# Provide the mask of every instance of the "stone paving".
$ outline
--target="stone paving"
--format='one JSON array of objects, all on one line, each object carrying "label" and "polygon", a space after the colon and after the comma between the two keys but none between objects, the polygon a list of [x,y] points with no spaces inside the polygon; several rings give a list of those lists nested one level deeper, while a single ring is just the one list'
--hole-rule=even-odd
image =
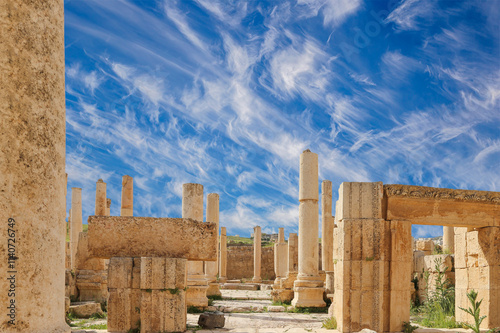
[{"label": "stone paving", "polygon": [[271,290],[239,290],[225,289],[221,289],[222,298],[224,299],[243,300],[247,300],[251,299],[256,300],[271,300]]}]

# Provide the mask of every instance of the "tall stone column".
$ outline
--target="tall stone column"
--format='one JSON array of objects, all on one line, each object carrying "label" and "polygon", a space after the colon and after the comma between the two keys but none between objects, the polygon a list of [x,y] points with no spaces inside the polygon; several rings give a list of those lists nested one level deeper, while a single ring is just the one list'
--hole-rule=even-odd
[{"label": "tall stone column", "polygon": [[[187,306],[205,307],[208,306],[208,298],[205,296],[208,288],[208,282],[205,278],[203,261],[188,261],[187,270],[187,283],[188,287],[186,295],[186,302]],[[182,217],[199,221],[203,221],[203,185],[191,183],[183,184],[182,213]]]},{"label": "tall stone column", "polygon": [[454,231],[454,227],[444,226],[443,227],[443,251],[452,254],[454,253],[454,238],[455,234]]},{"label": "tall stone column", "polygon": [[[217,245],[217,260],[213,261],[205,262],[205,277],[209,284],[209,286],[206,292],[207,296],[211,296],[215,295],[220,296],[221,294],[217,280],[218,266],[218,243]],[[206,222],[215,222],[217,225],[217,244],[219,240],[218,233],[219,235],[219,195],[215,193],[211,193],[207,195],[207,199]]]},{"label": "tall stone column", "polygon": [[256,226],[255,228],[254,226],[254,245],[253,243],[254,249],[254,275],[252,280],[254,283],[258,283],[262,282],[261,273],[261,254],[262,250],[261,245],[261,228],[260,226]]},{"label": "tall stone column", "polygon": [[106,201],[106,216],[110,216],[110,210],[111,204],[112,202],[110,198],[107,198]]},{"label": "tall stone column", "polygon": [[[57,333],[70,331],[64,320],[65,302],[64,282],[65,274],[65,206],[65,108],[64,83],[64,5],[62,0],[31,1],[25,0],[1,0],[0,5],[0,220],[0,305],[2,309],[0,331],[4,333],[21,332],[39,333],[46,332]],[[15,295],[8,290],[15,288]]]},{"label": "tall stone column", "polygon": [[294,284],[294,298],[291,304],[296,307],[323,307],[327,304],[323,301],[323,283],[319,275],[318,268],[319,264],[318,255],[318,225],[319,221],[318,202],[319,197],[318,184],[318,155],[307,150],[301,154],[300,159],[299,196],[299,226],[298,245],[299,249],[298,260],[298,274],[297,279]]},{"label": "tall stone column", "polygon": [[121,205],[121,216],[133,216],[133,178],[127,175],[126,175],[122,177],[122,184]]},{"label": "tall stone column", "polygon": [[95,209],[95,216],[99,215],[106,216],[107,207],[106,196],[106,183],[101,179],[99,179],[96,184],[96,188]]},{"label": "tall stone column", "polygon": [[331,181],[326,180],[322,182],[322,194],[321,198],[322,214],[322,249],[322,271],[329,272],[333,271],[333,239],[334,219],[332,215],[332,185]]},{"label": "tall stone column", "polygon": [[293,272],[296,274],[298,269],[298,237],[296,233],[291,233],[289,234],[288,245],[288,256],[287,271],[288,273]]},{"label": "tall stone column", "polygon": [[81,232],[83,232],[82,215],[82,189],[73,187],[72,189],[71,210],[70,240],[71,254],[72,270],[76,269],[76,256],[78,244],[79,234]]},{"label": "tall stone column", "polygon": [[288,251],[288,247],[285,241],[284,232],[284,228],[279,228],[278,238],[278,242],[274,246],[274,265],[276,278],[274,284],[273,289],[281,289],[281,279],[285,278],[287,273]]},{"label": "tall stone column", "polygon": [[226,231],[226,227],[221,227],[220,242],[220,252],[219,273],[219,282],[221,283],[225,283],[227,279],[227,246]]}]

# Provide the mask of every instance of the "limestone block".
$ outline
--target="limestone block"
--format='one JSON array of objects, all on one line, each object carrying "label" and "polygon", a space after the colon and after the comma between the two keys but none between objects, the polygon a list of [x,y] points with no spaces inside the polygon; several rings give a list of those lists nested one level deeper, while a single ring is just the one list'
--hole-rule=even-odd
[{"label": "limestone block", "polygon": [[454,244],[455,262],[455,268],[463,268],[467,267],[467,236],[465,228],[455,228]]},{"label": "limestone block", "polygon": [[181,258],[192,260],[199,260],[212,261],[216,259],[217,248],[217,227],[215,223],[207,223],[181,218],[164,218],[101,216],[89,216],[88,222],[89,226],[88,232],[89,236],[88,248],[90,256],[100,258],[123,257],[158,257]]},{"label": "limestone block", "polygon": [[132,288],[135,289],[140,289],[141,279],[141,258],[133,258],[132,277]]},{"label": "limestone block", "polygon": [[199,315],[198,325],[205,329],[222,328],[224,327],[225,323],[225,318],[223,313],[218,311],[215,312],[205,313]]},{"label": "limestone block", "polygon": [[107,327],[109,332],[127,332],[140,326],[141,326],[141,290],[125,288],[125,289],[120,288],[118,289],[109,289],[108,306],[108,316]]},{"label": "limestone block", "polygon": [[423,251],[414,251],[413,254],[413,264],[414,262],[413,268],[413,272],[416,273],[421,273],[425,270],[425,266],[424,262],[425,252]]},{"label": "limestone block", "polygon": [[74,304],[69,306],[69,313],[73,315],[74,317],[79,318],[88,318],[94,314],[98,313],[96,314],[102,315],[104,314],[99,303],[91,302],[80,302],[76,303],[72,303]]},{"label": "limestone block", "polygon": [[88,250],[88,233],[84,232],[79,232],[78,243],[75,261],[75,268],[78,270],[105,270],[105,264],[104,260],[96,258],[90,258]]},{"label": "limestone block", "polygon": [[186,329],[186,296],[184,290],[179,290],[175,293],[159,290],[141,290],[141,308],[140,312],[141,326],[141,332],[184,332]]},{"label": "limestone block", "polygon": [[123,216],[132,216],[133,214],[133,178],[127,175],[126,175],[122,177],[122,183],[121,206],[121,210],[120,215]]},{"label": "limestone block", "polygon": [[429,271],[432,272],[437,272],[436,267],[437,262],[441,262],[440,267],[439,265],[439,270],[443,271],[447,270],[447,272],[449,272],[453,270],[454,266],[454,260],[452,255],[448,254],[444,254],[440,255],[428,255],[424,256],[424,269]]},{"label": "limestone block", "polygon": [[134,259],[129,257],[114,257],[109,260],[108,273],[108,288],[113,289],[132,288],[132,273],[133,269]]},{"label": "limestone block", "polygon": [[382,182],[369,183],[349,182],[343,182],[339,189],[339,210],[336,214],[336,218],[340,220],[347,219],[362,219],[366,218],[377,219],[382,219],[382,209],[383,187]]},{"label": "limestone block", "polygon": [[161,290],[168,289],[172,290],[176,289],[180,290],[185,289],[187,285],[186,276],[186,268],[187,260],[185,259],[168,258],[148,257],[143,257],[141,260],[141,280],[140,288],[144,289]]},{"label": "limestone block", "polygon": [[425,252],[426,255],[430,255],[433,253],[434,249],[434,242],[431,240],[417,240],[415,244],[418,251],[422,251]]}]

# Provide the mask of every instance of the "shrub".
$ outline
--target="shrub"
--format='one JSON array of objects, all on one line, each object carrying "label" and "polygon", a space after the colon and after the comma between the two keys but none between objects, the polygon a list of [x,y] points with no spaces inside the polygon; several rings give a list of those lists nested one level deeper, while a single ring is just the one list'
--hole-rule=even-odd
[{"label": "shrub", "polygon": [[325,319],[322,324],[322,328],[331,329],[337,329],[337,322],[335,317],[333,315],[332,317]]}]

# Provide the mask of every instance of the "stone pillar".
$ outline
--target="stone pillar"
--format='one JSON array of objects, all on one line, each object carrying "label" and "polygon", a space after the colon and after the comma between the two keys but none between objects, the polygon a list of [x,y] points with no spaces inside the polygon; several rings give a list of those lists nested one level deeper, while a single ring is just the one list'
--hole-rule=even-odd
[{"label": "stone pillar", "polygon": [[[18,332],[70,332],[64,318],[65,306],[64,284],[65,216],[65,107],[64,84],[64,5],[62,0],[33,1],[21,0],[0,0],[0,116],[0,230],[2,239],[0,243],[0,305],[2,309],[0,331],[5,333]],[[15,296],[8,292],[15,285]]]},{"label": "stone pillar", "polygon": [[82,216],[82,189],[73,187],[72,189],[71,210],[70,240],[72,269],[75,270],[76,268],[76,254],[78,245],[79,233],[83,231]]},{"label": "stone pillar", "polygon": [[219,272],[219,282],[224,283],[226,282],[227,278],[227,246],[226,231],[226,227],[221,227],[220,242],[220,251]]},{"label": "stone pillar", "polygon": [[333,271],[333,237],[334,219],[332,215],[332,185],[331,181],[326,180],[322,182],[322,195],[321,199],[322,213],[322,245],[321,249],[322,253],[322,271],[329,272]]},{"label": "stone pillar", "polygon": [[319,275],[318,268],[319,263],[318,254],[318,223],[319,221],[318,202],[319,193],[318,188],[318,155],[307,150],[301,154],[300,159],[299,198],[299,226],[298,245],[299,249],[298,260],[298,274],[297,279],[294,284],[294,298],[291,304],[296,307],[323,307],[327,304],[323,301],[323,283]]},{"label": "stone pillar", "polygon": [[[215,261],[205,262],[205,277],[209,284],[209,286],[206,292],[207,296],[211,296],[215,295],[220,296],[221,294],[217,280],[218,266],[218,260]],[[217,225],[217,243],[219,238],[218,236],[219,226],[219,195],[215,193],[211,193],[207,195],[207,199],[206,222],[215,222]],[[217,245],[217,259],[218,257],[218,244]]]},{"label": "stone pillar", "polygon": [[106,214],[104,215],[109,216],[110,216],[110,210],[111,204],[112,202],[110,198],[107,198],[106,201]]},{"label": "stone pillar", "polygon": [[[187,283],[188,287],[186,295],[186,302],[187,306],[205,307],[208,306],[208,298],[205,296],[208,288],[208,282],[205,278],[203,261],[188,261],[187,266]],[[183,184],[182,213],[182,218],[190,218],[197,221],[203,221],[203,185],[191,183]]]},{"label": "stone pillar", "polygon": [[101,179],[99,179],[96,184],[96,188],[95,209],[95,215],[97,216],[99,215],[106,216],[107,205],[106,198],[106,183]]},{"label": "stone pillar", "polygon": [[253,243],[254,249],[254,273],[253,280],[251,280],[255,283],[259,283],[262,282],[261,273],[261,261],[262,257],[261,254],[262,250],[261,245],[261,228],[260,226],[256,226],[255,228],[254,226],[254,245]]},{"label": "stone pillar", "polygon": [[478,294],[476,301],[483,300],[480,308],[481,312],[481,316],[486,316],[481,325],[482,329],[492,329],[500,326],[500,227],[485,227],[470,231],[466,228],[455,228],[454,232],[455,272],[455,306],[456,320],[462,322],[474,323],[473,317],[458,308],[470,308],[470,303],[467,297],[467,293],[474,289]]},{"label": "stone pillar", "polygon": [[286,277],[287,270],[288,254],[288,247],[285,241],[284,232],[284,228],[279,228],[278,241],[274,246],[274,265],[276,278],[274,284],[273,289],[281,289],[281,279]]},{"label": "stone pillar", "polygon": [[127,175],[126,175],[122,177],[122,185],[121,206],[121,216],[133,216],[133,178]]},{"label": "stone pillar", "polygon": [[454,227],[444,226],[443,227],[443,252],[451,254],[455,253],[454,252]]},{"label": "stone pillar", "polygon": [[334,285],[335,289],[332,306],[334,311],[328,311],[336,317],[339,332],[357,332],[365,328],[380,332],[400,332],[404,321],[408,322],[410,318],[409,313],[411,292],[408,280],[412,272],[411,221],[385,221],[383,210],[383,186],[382,182],[372,183],[363,183],[347,182],[342,184],[339,190],[339,199],[336,215],[338,227],[334,229]]},{"label": "stone pillar", "polygon": [[290,303],[294,297],[294,290],[293,292],[294,283],[297,277],[298,263],[298,238],[296,233],[290,233],[289,236],[288,242],[286,270],[286,277],[281,278],[279,290],[275,292],[275,290],[272,291],[271,294],[273,301],[280,301],[286,303]]},{"label": "stone pillar", "polygon": [[295,274],[298,270],[298,237],[296,233],[291,233],[289,234],[288,247],[288,255],[287,272],[295,272]]}]

